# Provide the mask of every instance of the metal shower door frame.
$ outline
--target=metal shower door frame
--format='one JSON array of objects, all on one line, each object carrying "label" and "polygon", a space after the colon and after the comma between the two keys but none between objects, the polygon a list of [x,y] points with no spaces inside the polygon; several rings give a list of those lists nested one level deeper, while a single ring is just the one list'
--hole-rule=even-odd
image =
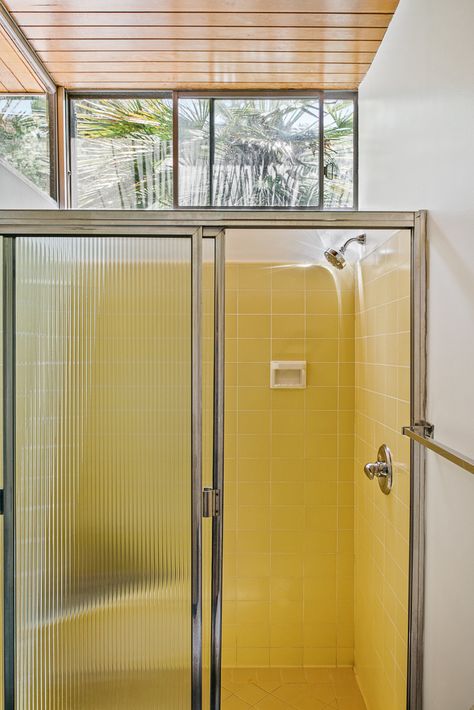
[{"label": "metal shower door frame", "polygon": [[[410,231],[411,246],[411,426],[426,418],[426,212],[386,212],[328,212],[288,210],[197,210],[158,211],[90,211],[84,210],[0,211],[0,234],[8,244],[17,235],[54,235],[165,236],[199,234],[199,239],[210,237],[215,239],[215,294],[213,487],[223,493],[224,391],[224,239],[225,229],[385,229]],[[12,547],[14,476],[14,256],[11,261],[7,247],[4,263],[3,304],[4,334],[4,433],[4,555],[5,575],[4,636],[5,710],[16,710],[8,678],[14,678],[14,568],[14,551]],[[407,710],[421,710],[423,670],[425,457],[423,448],[411,440],[411,470],[408,657]],[[198,467],[195,477],[193,516],[193,553],[200,562],[193,566],[193,583],[196,594],[193,598],[193,693],[192,710],[200,710],[202,706],[202,473],[202,436],[194,447],[193,463]],[[213,519],[212,543],[211,622],[211,710],[220,709],[220,669],[221,665],[223,526],[222,513]],[[199,272],[193,282],[194,307],[193,318],[198,325],[202,316],[196,300],[202,278]],[[195,435],[203,429],[199,402],[194,401]],[[200,356],[193,363],[193,376],[202,388]],[[193,345],[201,352],[197,337]]]}]

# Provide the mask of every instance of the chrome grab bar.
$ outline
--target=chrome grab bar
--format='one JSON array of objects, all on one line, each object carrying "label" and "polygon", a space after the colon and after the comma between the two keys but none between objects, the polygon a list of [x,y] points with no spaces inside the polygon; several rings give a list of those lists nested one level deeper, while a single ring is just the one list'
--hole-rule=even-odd
[{"label": "chrome grab bar", "polygon": [[421,445],[433,451],[444,458],[474,475],[474,460],[439,442],[432,438],[434,427],[424,422],[413,426],[407,426],[402,428],[402,434]]}]

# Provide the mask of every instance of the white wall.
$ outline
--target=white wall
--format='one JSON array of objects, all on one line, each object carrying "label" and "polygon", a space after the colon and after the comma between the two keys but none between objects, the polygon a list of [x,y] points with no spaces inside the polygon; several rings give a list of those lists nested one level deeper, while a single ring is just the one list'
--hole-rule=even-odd
[{"label": "white wall", "polygon": [[[429,209],[429,331],[428,418],[436,425],[436,438],[474,458],[474,29],[474,0],[401,0],[398,10],[360,92],[360,209]],[[425,710],[468,710],[474,703],[474,477],[431,454],[427,463],[427,562],[426,585]]]},{"label": "white wall", "polygon": [[24,178],[14,169],[9,166],[0,159],[0,209],[53,209],[57,207],[56,202],[40,190],[28,180]]}]

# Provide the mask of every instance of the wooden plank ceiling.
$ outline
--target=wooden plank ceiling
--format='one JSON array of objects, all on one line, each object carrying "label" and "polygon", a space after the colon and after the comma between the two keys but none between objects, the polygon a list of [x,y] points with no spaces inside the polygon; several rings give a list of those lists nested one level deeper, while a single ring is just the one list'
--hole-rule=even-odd
[{"label": "wooden plank ceiling", "polygon": [[0,27],[0,92],[31,93],[36,93],[44,90],[33,72],[28,65],[3,28]]},{"label": "wooden plank ceiling", "polygon": [[47,0],[7,0],[10,11],[58,85],[71,89],[265,89],[356,89],[368,70],[399,0]]}]

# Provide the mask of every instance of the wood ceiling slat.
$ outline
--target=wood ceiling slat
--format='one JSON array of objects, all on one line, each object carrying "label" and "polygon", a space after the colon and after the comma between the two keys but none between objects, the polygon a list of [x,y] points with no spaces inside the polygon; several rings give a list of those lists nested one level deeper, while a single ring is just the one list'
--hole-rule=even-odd
[{"label": "wood ceiling slat", "polygon": [[[312,90],[346,90],[351,91],[357,89],[359,81],[347,82],[337,82],[333,81],[308,83],[292,82],[284,82],[280,81],[268,82],[236,83],[232,85],[232,90],[238,91],[251,89],[260,90]],[[98,81],[90,82],[78,81],[70,84],[69,89],[102,91],[111,90],[120,90],[124,88],[123,82]],[[202,82],[198,83],[184,82],[174,84],[174,89],[179,90],[211,91],[216,90],[229,90],[229,83],[208,83]],[[164,89],[153,82],[136,81],[127,83],[126,88],[132,90],[153,90]]]},{"label": "wood ceiling slat", "polygon": [[[281,75],[277,73],[265,73],[261,72],[245,73],[237,73],[225,72],[221,74],[209,72],[188,72],[178,73],[156,73],[150,72],[142,75],[145,81],[151,82],[156,81],[157,85],[165,86],[169,84],[180,83],[186,81],[197,83],[203,82],[208,83],[214,82],[221,83],[250,83],[254,81],[263,82],[276,82]],[[82,72],[80,73],[57,73],[56,75],[62,84],[68,84],[77,79],[84,81],[106,81],[111,79],[115,82],[121,80],[127,83],[135,80],[137,74],[131,73]],[[327,75],[323,73],[317,74],[297,74],[285,73],[284,80],[288,83],[293,81],[301,83],[312,83],[327,80],[341,82],[353,82],[355,78],[363,76],[364,72],[356,73],[344,73]]]},{"label": "wood ceiling slat", "polygon": [[44,39],[123,39],[206,40],[219,40],[258,41],[262,39],[269,41],[298,41],[305,40],[309,41],[326,40],[364,40],[381,41],[385,32],[385,28],[294,28],[290,27],[282,28],[270,27],[266,28],[252,27],[188,27],[132,26],[128,27],[84,26],[77,27],[73,26],[31,27],[24,28],[27,38],[31,40]]},{"label": "wood ceiling slat", "polygon": [[262,52],[271,51],[277,51],[281,53],[299,51],[353,51],[376,51],[379,45],[378,41],[352,40],[341,41],[323,40],[310,41],[306,40],[281,42],[277,40],[246,41],[232,40],[180,40],[100,39],[39,39],[31,42],[34,47],[38,52],[66,50],[74,51],[97,50],[120,50],[132,53],[136,50],[178,50],[217,51],[230,50],[243,52],[257,50]]},{"label": "wood ceiling slat", "polygon": [[[321,74],[353,74],[362,75],[366,73],[371,64],[315,63],[261,63],[257,65],[251,62],[245,63],[213,63],[211,68],[206,62],[192,62],[192,73],[202,73],[206,71],[210,74],[241,73],[302,74],[306,75]],[[150,73],[159,74],[167,73],[186,74],[190,72],[189,63],[150,62],[142,61],[131,64],[127,62],[55,62],[49,63],[48,67],[50,71],[56,74],[72,73],[76,74],[85,72],[90,73],[94,72],[111,74],[132,72],[145,75]]]},{"label": "wood ceiling slat", "polygon": [[4,68],[8,70],[6,81],[2,81],[2,83],[8,91],[27,92],[37,92],[42,90],[41,86],[32,71],[30,70],[25,61],[14,46],[6,33],[0,27],[0,56]]},{"label": "wood ceiling slat", "polygon": [[79,51],[49,51],[41,52],[41,58],[51,66],[54,63],[63,62],[80,64],[86,62],[126,62],[132,69],[136,62],[165,62],[178,63],[182,62],[189,63],[205,62],[214,65],[220,63],[250,62],[254,63],[287,62],[319,63],[370,64],[376,52],[284,52],[266,52],[250,51],[246,52],[232,51],[159,51],[135,50],[132,56],[123,51]]},{"label": "wood ceiling slat", "polygon": [[32,26],[121,26],[125,27],[138,26],[196,26],[206,27],[225,26],[248,27],[374,27],[387,28],[392,14],[349,13],[345,14],[323,13],[274,13],[270,12],[260,13],[210,13],[202,12],[196,13],[128,12],[19,12],[14,15],[16,22],[24,28]]},{"label": "wood ceiling slat", "polygon": [[[393,13],[399,0],[293,0],[290,10],[294,13]],[[111,12],[126,11],[130,12],[157,11],[156,0],[49,0],[47,7],[49,11],[90,12]],[[160,0],[159,8],[160,12],[180,12],[184,13],[199,12],[216,12],[216,0]],[[219,13],[225,13],[268,12],[268,0],[219,0]],[[9,9],[13,12],[45,10],[45,0],[8,0]],[[288,13],[288,0],[272,0],[270,10],[274,13]]]},{"label": "wood ceiling slat", "polygon": [[0,57],[0,80],[5,87],[6,91],[11,92],[23,92],[24,88],[17,78],[9,68]]}]

